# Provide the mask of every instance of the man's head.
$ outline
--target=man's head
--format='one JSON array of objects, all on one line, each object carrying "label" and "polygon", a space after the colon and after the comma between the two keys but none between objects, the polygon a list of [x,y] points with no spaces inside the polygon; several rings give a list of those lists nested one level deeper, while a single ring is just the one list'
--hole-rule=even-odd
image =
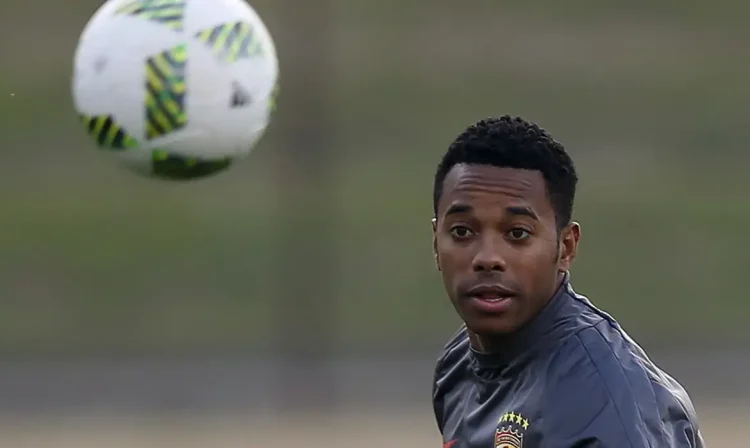
[{"label": "man's head", "polygon": [[435,218],[433,222],[435,258],[447,291],[458,313],[473,333],[487,337],[505,335],[516,331],[543,309],[557,288],[564,272],[568,270],[576,254],[580,231],[578,224],[571,221],[577,178],[574,166],[564,147],[538,126],[519,118],[505,116],[481,121],[469,127],[454,140],[439,165],[435,176],[433,197]]}]

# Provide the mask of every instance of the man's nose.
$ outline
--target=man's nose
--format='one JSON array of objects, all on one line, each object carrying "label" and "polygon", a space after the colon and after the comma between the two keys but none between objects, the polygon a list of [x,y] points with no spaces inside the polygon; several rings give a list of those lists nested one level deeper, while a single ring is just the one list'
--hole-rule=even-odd
[{"label": "man's nose", "polygon": [[478,272],[505,271],[506,267],[506,263],[504,258],[501,254],[501,243],[490,237],[486,237],[481,241],[480,246],[473,260],[473,271]]}]

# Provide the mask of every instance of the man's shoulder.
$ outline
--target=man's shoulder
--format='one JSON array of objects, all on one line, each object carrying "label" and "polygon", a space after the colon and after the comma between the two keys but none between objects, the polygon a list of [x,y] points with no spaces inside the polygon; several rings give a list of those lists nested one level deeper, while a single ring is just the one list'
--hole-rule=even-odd
[{"label": "man's shoulder", "polygon": [[453,335],[443,347],[438,358],[438,364],[446,362],[454,361],[463,357],[463,355],[467,354],[469,350],[470,344],[468,332],[466,325],[464,323]]},{"label": "man's shoulder", "polygon": [[443,348],[437,360],[434,371],[433,386],[433,400],[439,402],[447,399],[446,394],[452,395],[454,399],[461,398],[455,394],[460,393],[461,385],[466,384],[471,368],[470,344],[468,332],[465,326],[462,326],[453,336]]},{"label": "man's shoulder", "polygon": [[688,397],[682,386],[655,364],[642,347],[635,341],[613,319],[609,318],[583,329],[577,333],[574,342],[580,355],[586,360],[583,364],[592,374],[596,373],[602,383],[611,390],[625,390],[630,392],[622,396],[637,399],[642,402],[652,396],[655,401],[674,399],[680,400]]},{"label": "man's shoulder", "polygon": [[[606,318],[592,325],[582,327],[552,355],[545,391],[542,395],[540,412],[558,408],[565,402],[566,412],[555,412],[546,416],[547,423],[557,428],[567,428],[573,433],[585,433],[593,428],[628,439],[632,446],[648,446],[647,441],[658,441],[666,443],[691,434],[695,437],[698,431],[694,408],[685,390],[651,361],[640,347],[610,318]],[[699,446],[675,444],[666,446]],[[599,422],[592,426],[593,421]]]},{"label": "man's shoulder", "polygon": [[432,389],[432,399],[435,416],[440,432],[443,432],[446,416],[451,404],[460,401],[461,397],[457,395],[457,387],[464,382],[470,364],[469,355],[469,341],[468,332],[464,324],[454,335],[443,348],[438,358],[435,368]]},{"label": "man's shoulder", "polygon": [[[611,318],[606,316],[598,321],[590,320],[591,324],[582,326],[552,355],[555,359],[550,363],[556,367],[549,373],[558,378],[559,384],[571,386],[577,383],[582,387],[600,386],[610,392],[610,399],[616,401],[631,401],[642,402],[661,399],[680,398],[686,395],[683,388],[652,361],[641,347]],[[668,391],[668,396],[655,395],[655,391],[662,388]]]},{"label": "man's shoulder", "polygon": [[463,324],[459,329],[448,341],[440,352],[435,368],[435,383],[439,382],[443,378],[448,376],[452,373],[460,375],[459,371],[464,371],[469,364],[470,343],[467,328]]}]

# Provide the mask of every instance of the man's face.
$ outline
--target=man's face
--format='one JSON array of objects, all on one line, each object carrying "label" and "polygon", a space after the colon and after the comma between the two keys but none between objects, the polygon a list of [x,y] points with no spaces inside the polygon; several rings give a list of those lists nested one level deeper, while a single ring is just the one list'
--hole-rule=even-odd
[{"label": "man's face", "polygon": [[433,227],[435,256],[448,294],[455,308],[470,330],[479,335],[501,335],[514,332],[531,319],[545,306],[558,287],[562,272],[567,271],[575,255],[580,232],[578,224],[571,224],[558,233],[553,208],[547,195],[545,182],[540,172],[480,165],[457,165],[447,174]]}]

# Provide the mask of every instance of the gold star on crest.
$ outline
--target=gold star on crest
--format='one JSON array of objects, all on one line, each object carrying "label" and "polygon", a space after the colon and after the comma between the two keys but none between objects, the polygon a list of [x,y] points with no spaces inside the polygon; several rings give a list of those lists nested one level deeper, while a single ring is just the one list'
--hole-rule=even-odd
[{"label": "gold star on crest", "polygon": [[500,418],[498,419],[498,423],[511,422],[509,423],[515,424],[521,426],[525,430],[529,429],[530,424],[529,420],[525,418],[522,414],[514,412],[508,412],[502,414]]}]

